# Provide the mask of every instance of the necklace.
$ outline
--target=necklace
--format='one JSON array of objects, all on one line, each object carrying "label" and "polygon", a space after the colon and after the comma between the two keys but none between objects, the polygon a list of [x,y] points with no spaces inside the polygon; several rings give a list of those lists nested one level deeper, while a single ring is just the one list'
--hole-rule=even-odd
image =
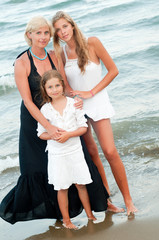
[{"label": "necklace", "polygon": [[31,49],[31,48],[30,46],[29,50],[32,55],[36,58],[42,61],[43,60],[45,60],[47,56],[47,52],[45,48],[44,47],[45,53],[45,57],[44,58],[40,58],[33,53]]}]

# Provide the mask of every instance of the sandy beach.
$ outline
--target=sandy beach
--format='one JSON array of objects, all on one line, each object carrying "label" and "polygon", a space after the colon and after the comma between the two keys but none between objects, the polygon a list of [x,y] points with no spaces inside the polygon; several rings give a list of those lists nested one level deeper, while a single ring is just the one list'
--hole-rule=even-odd
[{"label": "sandy beach", "polygon": [[[115,240],[158,240],[159,236],[159,218],[156,213],[152,212],[152,216],[147,216],[143,218],[139,212],[134,216],[127,218],[126,214],[114,214],[107,212],[105,216],[104,213],[100,213],[96,214],[97,218],[97,222],[87,221],[83,213],[79,216],[73,219],[73,223],[80,226],[78,230],[72,230],[66,229],[62,226],[62,222],[53,220],[42,220],[32,221],[17,223],[15,225],[11,225],[7,223],[0,219],[0,232],[1,240],[40,240],[73,239],[81,239],[102,240],[106,239]],[[82,222],[81,224],[80,219]]]},{"label": "sandy beach", "polygon": [[[138,220],[132,219],[134,220],[126,220],[125,222],[118,224],[114,224],[111,218],[111,214],[108,214],[110,218],[101,223],[96,224],[89,221],[88,225],[83,227],[78,230],[70,230],[62,228],[55,227],[50,225],[47,226],[46,221],[32,221],[25,223],[19,223],[13,226],[3,222],[1,222],[1,240],[45,240],[66,239],[86,239],[97,240],[95,239],[102,240],[106,239],[117,240],[158,240],[159,236],[159,218],[153,218]],[[61,225],[61,223],[58,224]]]}]

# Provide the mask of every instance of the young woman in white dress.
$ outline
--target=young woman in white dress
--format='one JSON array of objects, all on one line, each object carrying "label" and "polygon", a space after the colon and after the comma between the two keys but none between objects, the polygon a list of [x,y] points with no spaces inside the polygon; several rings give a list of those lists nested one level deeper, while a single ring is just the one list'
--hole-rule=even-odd
[{"label": "young woman in white dress", "polygon": [[[57,58],[63,62],[67,80],[66,84],[67,90],[70,94],[72,96],[78,95],[84,101],[84,110],[88,118],[88,129],[84,137],[85,142],[92,159],[97,167],[102,179],[104,185],[109,192],[110,192],[105,173],[104,168],[99,156],[97,147],[92,135],[90,126],[91,124],[96,134],[105,157],[108,161],[118,186],[123,196],[128,215],[137,211],[137,210],[132,201],[130,193],[125,169],[123,163],[115,146],[110,119],[114,114],[114,111],[109,99],[106,88],[118,74],[118,69],[110,56],[98,38],[94,37],[90,37],[86,40],[77,25],[69,15],[59,10],[53,18],[52,22],[54,29],[54,47]],[[102,80],[102,70],[100,61],[102,61],[107,70],[106,74]],[[60,45],[60,39],[67,44],[62,48]],[[116,211],[123,211],[123,209],[113,209]]]},{"label": "young woman in white dress", "polygon": [[64,226],[67,228],[77,228],[71,221],[69,216],[68,203],[68,188],[74,183],[78,191],[79,197],[82,203],[87,215],[89,219],[95,220],[96,219],[92,213],[88,193],[85,184],[90,184],[92,181],[90,173],[83,154],[82,147],[79,136],[83,135],[87,130],[87,125],[83,110],[76,109],[74,105],[75,102],[73,98],[66,97],[64,93],[64,82],[61,75],[55,70],[51,70],[43,74],[41,81],[41,91],[43,99],[44,104],[41,109],[42,114],[47,118],[49,122],[60,129],[60,136],[53,140],[42,125],[38,122],[38,135],[42,140],[47,140],[48,160],[48,176],[49,184],[54,184],[54,189],[58,191],[57,197],[59,206],[63,219]]}]

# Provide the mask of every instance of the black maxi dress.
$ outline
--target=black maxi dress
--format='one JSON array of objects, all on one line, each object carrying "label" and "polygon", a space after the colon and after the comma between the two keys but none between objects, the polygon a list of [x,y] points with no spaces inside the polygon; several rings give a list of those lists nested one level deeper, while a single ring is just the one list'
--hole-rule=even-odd
[{"label": "black maxi dress", "polygon": [[[62,217],[58,206],[57,197],[57,191],[54,190],[53,185],[48,185],[47,168],[47,152],[45,152],[46,142],[37,137],[37,121],[30,115],[22,100],[20,119],[21,123],[19,141],[19,150],[20,172],[21,174],[15,187],[5,196],[0,205],[0,217],[9,223],[13,224],[19,221],[25,221],[37,219],[51,218],[56,219],[61,219]],[[105,211],[107,208],[107,200],[109,196],[103,184],[100,176],[96,167],[92,161],[81,136],[81,140],[85,157],[90,171],[93,182],[87,186],[88,193],[90,198],[91,208],[96,212]],[[40,108],[40,100],[38,96],[41,76],[38,73],[29,50],[27,52],[31,66],[31,71],[28,79],[34,103]],[[71,218],[76,216],[81,213],[83,209],[76,187],[73,184],[69,189],[69,213]],[[53,63],[48,53],[48,55],[52,68],[56,69]],[[24,52],[18,56],[18,57],[24,53]]]}]

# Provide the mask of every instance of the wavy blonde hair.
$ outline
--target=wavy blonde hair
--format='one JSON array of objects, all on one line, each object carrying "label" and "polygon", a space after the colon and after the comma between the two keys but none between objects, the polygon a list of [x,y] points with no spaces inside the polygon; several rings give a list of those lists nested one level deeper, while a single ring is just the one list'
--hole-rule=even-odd
[{"label": "wavy blonde hair", "polygon": [[[89,59],[89,55],[87,41],[86,39],[80,30],[77,25],[71,17],[66,13],[62,11],[58,11],[52,19],[52,21],[53,29],[55,23],[62,18],[72,25],[73,29],[74,38],[76,45],[76,53],[78,57],[78,65],[81,70],[81,72],[85,72],[85,67],[88,63]],[[61,53],[60,39],[57,34],[56,30],[54,28],[53,39],[53,43],[56,55],[58,59]]]},{"label": "wavy blonde hair", "polygon": [[29,46],[32,46],[32,42],[30,38],[28,37],[27,33],[31,33],[37,31],[39,28],[47,26],[49,27],[50,35],[51,38],[53,35],[53,28],[51,24],[51,22],[50,22],[43,17],[41,16],[37,16],[35,17],[34,17],[30,20],[26,26],[24,37]]}]

